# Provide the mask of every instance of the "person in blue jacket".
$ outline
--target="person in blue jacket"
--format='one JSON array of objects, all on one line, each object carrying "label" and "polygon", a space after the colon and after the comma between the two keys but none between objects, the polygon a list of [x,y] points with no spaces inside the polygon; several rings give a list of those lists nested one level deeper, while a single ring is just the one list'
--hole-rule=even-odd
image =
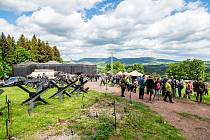
[{"label": "person in blue jacket", "polygon": [[139,89],[139,99],[142,99],[142,101],[144,97],[145,83],[145,76],[144,75],[138,79]]}]

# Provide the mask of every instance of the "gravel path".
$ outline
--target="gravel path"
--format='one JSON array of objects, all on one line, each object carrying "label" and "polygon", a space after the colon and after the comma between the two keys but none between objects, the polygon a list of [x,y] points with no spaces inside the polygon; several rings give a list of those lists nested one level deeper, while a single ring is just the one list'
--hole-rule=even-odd
[{"label": "gravel path", "polygon": [[[210,140],[210,123],[199,119],[192,119],[180,116],[178,113],[186,112],[192,114],[194,114],[198,116],[203,117],[210,119],[210,106],[202,104],[190,102],[185,102],[177,100],[173,100],[176,102],[174,104],[163,102],[161,99],[160,101],[148,102],[148,97],[146,96],[144,101],[138,99],[138,94],[134,93],[132,93],[132,100],[134,100],[142,103],[150,107],[150,108],[158,113],[164,118],[173,126],[181,130],[182,134],[187,138],[185,139],[194,140]],[[85,85],[88,87],[92,90],[105,93],[106,91],[106,87],[104,86],[99,86],[99,82],[89,82]],[[112,93],[113,95],[120,96],[120,88],[116,87],[108,87],[107,92],[108,93]],[[129,93],[126,93],[126,98],[129,98]]]}]

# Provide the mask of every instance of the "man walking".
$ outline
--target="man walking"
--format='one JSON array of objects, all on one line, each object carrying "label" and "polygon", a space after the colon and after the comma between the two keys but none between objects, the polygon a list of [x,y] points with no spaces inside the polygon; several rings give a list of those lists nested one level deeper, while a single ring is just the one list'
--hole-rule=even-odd
[{"label": "man walking", "polygon": [[145,77],[144,74],[141,78],[140,77],[138,81],[139,87],[139,99],[142,99],[143,101],[144,96],[145,82]]},{"label": "man walking", "polygon": [[149,76],[149,77],[146,81],[147,94],[149,94],[149,101],[151,101],[151,98],[154,92],[155,87],[155,83],[151,76]]}]

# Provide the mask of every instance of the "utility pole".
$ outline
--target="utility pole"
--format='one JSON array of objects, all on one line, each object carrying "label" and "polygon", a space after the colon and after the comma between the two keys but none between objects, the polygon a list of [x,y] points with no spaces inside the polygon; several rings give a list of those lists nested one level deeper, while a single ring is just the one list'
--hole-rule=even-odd
[{"label": "utility pole", "polygon": [[111,48],[111,74],[113,77],[113,50]]}]

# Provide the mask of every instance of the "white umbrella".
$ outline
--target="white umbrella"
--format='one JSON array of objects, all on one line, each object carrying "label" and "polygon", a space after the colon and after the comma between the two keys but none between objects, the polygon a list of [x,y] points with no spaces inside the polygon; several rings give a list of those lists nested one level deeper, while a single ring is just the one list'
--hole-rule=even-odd
[{"label": "white umbrella", "polygon": [[139,71],[134,70],[136,71],[133,71],[129,74],[132,76],[143,76],[143,74],[138,72]]}]

